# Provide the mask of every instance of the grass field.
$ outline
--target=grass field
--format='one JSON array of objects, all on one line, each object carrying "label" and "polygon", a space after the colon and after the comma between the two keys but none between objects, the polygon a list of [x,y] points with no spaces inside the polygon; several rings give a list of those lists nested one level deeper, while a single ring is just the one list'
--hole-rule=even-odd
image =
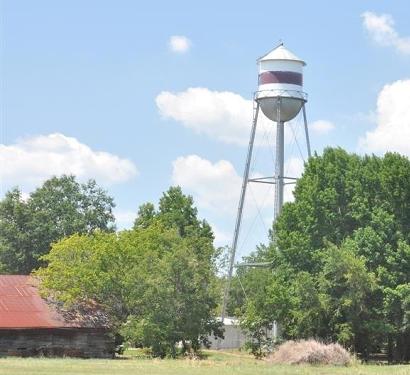
[{"label": "grass field", "polygon": [[292,375],[398,375],[410,375],[410,366],[355,365],[350,367],[304,366],[280,366],[253,360],[250,356],[233,353],[214,353],[210,352],[207,359],[201,360],[160,360],[127,358],[129,359],[101,360],[61,359],[33,358],[0,358],[0,375],[55,375],[59,374],[70,375],[181,375]]}]

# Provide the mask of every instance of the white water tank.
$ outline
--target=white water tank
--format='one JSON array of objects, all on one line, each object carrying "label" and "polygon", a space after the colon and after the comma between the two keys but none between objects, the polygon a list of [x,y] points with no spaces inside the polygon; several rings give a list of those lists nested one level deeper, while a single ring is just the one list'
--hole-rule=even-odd
[{"label": "white water tank", "polygon": [[[300,59],[281,44],[258,60],[259,72],[259,83],[258,90],[255,97],[259,104],[265,116],[274,121],[285,122],[294,118],[299,112],[302,107],[303,103],[307,101],[307,96],[303,91],[303,67],[306,65],[304,61]],[[280,118],[277,117],[280,112]]]}]

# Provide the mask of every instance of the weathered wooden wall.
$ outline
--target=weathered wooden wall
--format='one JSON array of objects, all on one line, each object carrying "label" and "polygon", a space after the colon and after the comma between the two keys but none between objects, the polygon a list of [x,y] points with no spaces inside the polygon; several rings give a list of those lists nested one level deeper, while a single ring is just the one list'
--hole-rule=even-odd
[{"label": "weathered wooden wall", "polygon": [[114,354],[114,344],[113,340],[108,334],[106,330],[81,328],[71,329],[0,329],[0,356],[34,356],[38,355],[49,356],[67,356],[89,358],[112,358]]}]

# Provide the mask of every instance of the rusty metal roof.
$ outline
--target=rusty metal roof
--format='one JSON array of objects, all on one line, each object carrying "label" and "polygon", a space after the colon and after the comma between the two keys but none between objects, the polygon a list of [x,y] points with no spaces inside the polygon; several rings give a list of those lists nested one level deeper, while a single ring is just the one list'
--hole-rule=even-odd
[{"label": "rusty metal roof", "polygon": [[0,275],[0,329],[46,328],[68,328],[79,327],[79,325],[72,322],[68,322],[62,315],[42,298],[39,294],[35,279],[29,276],[23,275]]}]

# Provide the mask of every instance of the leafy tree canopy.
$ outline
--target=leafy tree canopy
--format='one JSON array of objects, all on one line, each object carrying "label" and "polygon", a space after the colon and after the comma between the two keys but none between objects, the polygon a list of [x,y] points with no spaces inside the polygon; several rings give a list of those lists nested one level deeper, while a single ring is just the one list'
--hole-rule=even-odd
[{"label": "leafy tree canopy", "polygon": [[199,220],[197,216],[198,214],[197,209],[194,205],[193,198],[190,196],[184,195],[180,187],[170,187],[168,191],[164,193],[159,202],[159,209],[155,211],[155,206],[151,203],[147,203],[140,206],[137,217],[134,223],[134,228],[146,227],[150,225],[155,221],[160,222],[167,228],[175,228],[182,237],[187,237],[198,236],[207,238],[212,242],[214,238],[210,225],[204,220]]},{"label": "leafy tree canopy", "polygon": [[184,351],[190,346],[193,350],[198,350],[201,343],[207,344],[207,338],[209,334],[221,335],[220,325],[214,318],[218,297],[215,262],[215,250],[213,246],[213,236],[208,224],[197,219],[197,212],[193,205],[192,197],[184,196],[180,188],[170,188],[161,199],[158,212],[150,203],[141,206],[133,230],[123,231],[115,234],[98,232],[88,235],[74,235],[54,244],[49,254],[43,258],[49,264],[37,272],[41,279],[44,292],[69,304],[85,300],[92,300],[100,304],[110,316],[114,326],[114,331],[122,335],[126,341],[138,346],[150,347],[156,356],[176,355],[176,344],[182,341]]},{"label": "leafy tree canopy", "polygon": [[95,230],[114,231],[114,217],[112,211],[114,206],[113,199],[92,180],[82,184],[78,183],[73,176],[54,177],[48,180],[40,187],[30,194],[28,200],[23,200],[20,190],[16,188],[8,192],[0,203],[0,271],[15,274],[27,274],[42,264],[40,257],[48,252],[52,243],[64,237],[77,233],[90,233]]},{"label": "leafy tree canopy", "polygon": [[[249,299],[236,308],[242,310],[244,322],[258,321],[269,326],[274,319],[280,322],[284,338],[303,338],[315,336],[327,340],[336,340],[366,357],[370,352],[386,349],[390,360],[410,360],[409,290],[410,284],[410,161],[406,157],[389,152],[383,157],[349,154],[341,149],[327,148],[321,156],[313,156],[306,165],[304,173],[295,186],[295,202],[286,203],[271,233],[271,243],[267,246],[260,246],[253,258],[263,261],[273,261],[273,268],[263,284],[263,290],[252,288],[252,283],[245,285]],[[246,270],[243,281],[255,279],[253,275],[260,270]]]}]

